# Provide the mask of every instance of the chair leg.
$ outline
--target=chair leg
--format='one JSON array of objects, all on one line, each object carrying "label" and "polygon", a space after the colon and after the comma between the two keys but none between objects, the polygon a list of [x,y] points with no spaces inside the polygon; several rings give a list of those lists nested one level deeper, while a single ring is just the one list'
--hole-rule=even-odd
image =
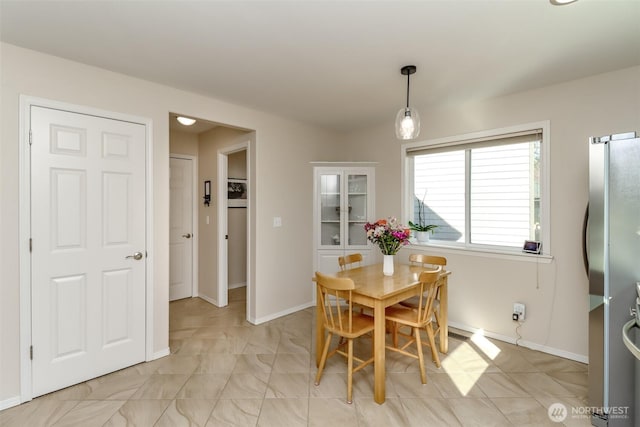
[{"label": "chair leg", "polygon": [[420,335],[420,328],[412,328],[414,333],[417,348],[419,364],[422,384],[426,384],[427,380],[426,379],[426,374],[424,364],[424,360]]},{"label": "chair leg", "polygon": [[436,349],[434,332],[432,328],[431,323],[428,323],[425,328],[427,332],[428,337],[431,349],[432,358],[434,362],[439,369],[441,366],[437,348]]},{"label": "chair leg", "polygon": [[434,331],[434,336],[436,332],[440,330],[441,324],[441,319],[439,311],[435,311],[434,314],[435,319],[437,326],[437,327]]},{"label": "chair leg", "polygon": [[352,403],[352,391],[353,369],[353,340],[348,338],[348,367],[347,390],[347,403],[350,404]]},{"label": "chair leg", "polygon": [[392,324],[391,326],[392,332],[393,347],[398,348],[398,329],[399,327],[397,322],[391,322]]},{"label": "chair leg", "polygon": [[332,337],[332,333],[330,332],[329,332],[325,342],[325,344],[319,365],[315,381],[316,386],[320,384],[320,378],[321,378],[326,361],[328,352]]}]

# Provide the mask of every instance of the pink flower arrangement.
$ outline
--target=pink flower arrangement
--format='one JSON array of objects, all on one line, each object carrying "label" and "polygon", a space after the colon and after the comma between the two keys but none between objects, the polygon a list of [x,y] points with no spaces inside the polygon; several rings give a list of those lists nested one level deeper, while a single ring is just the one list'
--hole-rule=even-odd
[{"label": "pink flower arrangement", "polygon": [[384,255],[395,255],[401,247],[409,243],[410,230],[398,223],[396,217],[389,217],[388,220],[381,219],[373,223],[367,223],[363,226],[367,234],[367,239],[373,243],[378,245]]}]

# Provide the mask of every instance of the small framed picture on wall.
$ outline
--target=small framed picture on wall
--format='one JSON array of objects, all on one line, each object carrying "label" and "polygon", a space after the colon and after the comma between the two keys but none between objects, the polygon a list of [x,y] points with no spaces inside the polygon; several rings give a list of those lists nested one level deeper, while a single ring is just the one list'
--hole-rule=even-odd
[{"label": "small framed picture on wall", "polygon": [[247,208],[247,184],[246,179],[242,179],[228,178],[228,207],[241,208]]}]

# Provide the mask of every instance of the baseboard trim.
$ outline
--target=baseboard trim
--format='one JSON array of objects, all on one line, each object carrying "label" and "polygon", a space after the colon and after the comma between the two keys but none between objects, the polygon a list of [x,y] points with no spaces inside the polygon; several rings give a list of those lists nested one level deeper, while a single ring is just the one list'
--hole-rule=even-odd
[{"label": "baseboard trim", "polygon": [[205,295],[198,295],[197,297],[202,299],[207,302],[217,307],[219,307],[219,306],[216,300],[212,298]]},{"label": "baseboard trim", "polygon": [[150,360],[155,360],[170,355],[170,348],[168,347],[166,348],[161,350],[153,353],[152,359]]},{"label": "baseboard trim", "polygon": [[551,347],[541,345],[536,343],[524,341],[519,341],[519,345],[522,345],[534,350],[536,350],[553,355],[572,360],[586,364],[590,363],[588,362],[588,356],[582,355]]},{"label": "baseboard trim", "polygon": [[20,396],[15,396],[8,399],[2,400],[0,402],[0,411],[11,408],[12,407],[20,405],[22,402]]},{"label": "baseboard trim", "polygon": [[242,283],[229,284],[228,287],[229,290],[238,288],[242,287],[246,287],[246,282],[240,282]]},{"label": "baseboard trim", "polygon": [[308,302],[301,305],[284,310],[279,312],[273,313],[269,315],[258,318],[249,318],[249,321],[253,324],[258,325],[293,313],[310,307],[314,307],[316,304],[313,302]]},{"label": "baseboard trim", "polygon": [[[519,339],[517,341],[517,345],[549,354],[583,363],[588,364],[588,356],[569,352],[564,350],[542,345],[537,343]],[[449,321],[449,326],[458,329],[472,333],[475,333],[482,330],[484,336],[516,345],[516,340],[512,337],[499,334],[473,327],[465,324]]]}]

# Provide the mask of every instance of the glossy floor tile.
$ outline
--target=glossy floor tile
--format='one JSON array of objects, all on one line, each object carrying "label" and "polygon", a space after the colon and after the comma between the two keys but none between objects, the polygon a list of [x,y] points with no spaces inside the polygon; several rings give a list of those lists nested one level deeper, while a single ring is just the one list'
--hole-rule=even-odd
[{"label": "glossy floor tile", "polygon": [[[40,397],[22,405],[0,412],[0,427],[45,426],[205,426],[209,427],[240,426],[355,426],[538,426],[549,425],[590,426],[588,418],[571,415],[571,409],[585,407],[587,391],[587,365],[490,339],[450,339],[450,353],[441,356],[442,367],[438,369],[426,356],[427,384],[421,385],[417,360],[392,352],[386,354],[387,379],[386,386],[387,400],[382,406],[373,402],[373,367],[369,366],[353,376],[353,404],[346,404],[346,362],[338,356],[329,359],[319,385],[315,385],[314,309],[306,309],[261,325],[252,325],[245,320],[245,288],[231,290],[228,307],[218,308],[198,298],[170,302],[170,356],[137,365]],[[558,424],[549,418],[548,408],[555,404],[563,404],[569,416]],[[367,356],[371,350],[371,339],[364,338],[354,345],[356,354]]]}]

